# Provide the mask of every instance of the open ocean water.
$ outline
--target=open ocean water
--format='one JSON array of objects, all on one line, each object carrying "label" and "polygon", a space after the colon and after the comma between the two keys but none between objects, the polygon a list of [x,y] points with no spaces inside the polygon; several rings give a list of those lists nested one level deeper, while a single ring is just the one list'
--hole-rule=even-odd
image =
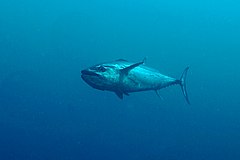
[{"label": "open ocean water", "polygon": [[[56,0],[0,0],[0,160],[129,160],[240,160],[240,154],[240,20],[240,2],[236,0],[199,0],[195,1],[185,0],[171,0],[167,1],[159,0]],[[187,87],[191,105],[187,105],[179,86],[174,86],[161,90],[162,101],[153,92],[134,93],[122,100],[118,99],[114,93],[95,90],[88,86],[80,77],[81,70],[92,65],[121,58],[134,62],[140,61],[147,56],[146,65],[157,69],[162,73],[179,79],[184,67],[190,66],[187,82]]]}]

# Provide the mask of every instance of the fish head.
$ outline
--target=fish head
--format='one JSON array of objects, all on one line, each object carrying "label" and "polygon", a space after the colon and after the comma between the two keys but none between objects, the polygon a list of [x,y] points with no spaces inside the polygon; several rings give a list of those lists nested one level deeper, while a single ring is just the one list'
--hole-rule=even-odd
[{"label": "fish head", "polygon": [[119,76],[119,75],[116,69],[112,66],[101,64],[100,64],[88,68],[81,71],[81,76],[82,78],[87,84],[96,89],[103,90],[113,90],[117,83]]}]

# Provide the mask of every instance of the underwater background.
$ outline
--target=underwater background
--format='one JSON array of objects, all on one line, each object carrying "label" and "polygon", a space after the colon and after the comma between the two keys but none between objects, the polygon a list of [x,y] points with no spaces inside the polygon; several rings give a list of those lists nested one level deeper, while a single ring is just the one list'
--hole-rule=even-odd
[{"label": "underwater background", "polygon": [[[236,0],[199,0],[195,1],[185,0],[171,0],[167,1],[159,0],[66,0],[1,0],[0,7],[0,160],[41,160],[45,159],[58,160],[95,160],[99,159],[108,160],[219,160],[240,160],[240,155],[240,48],[240,2]],[[99,91],[91,88],[80,78],[80,71],[92,65],[121,58],[134,62],[140,61],[147,56],[146,65],[157,69],[162,73],[178,79],[184,68],[190,66],[187,82],[187,87],[191,104],[187,104],[178,85],[161,90],[162,100],[157,97],[153,91],[134,93],[120,101],[114,93]]]}]

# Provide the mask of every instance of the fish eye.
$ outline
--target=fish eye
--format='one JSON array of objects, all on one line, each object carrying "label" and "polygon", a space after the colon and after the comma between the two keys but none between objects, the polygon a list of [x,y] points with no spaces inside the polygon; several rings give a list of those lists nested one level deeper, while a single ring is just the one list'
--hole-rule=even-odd
[{"label": "fish eye", "polygon": [[106,68],[102,66],[100,66],[96,69],[101,72],[105,72],[106,70]]}]

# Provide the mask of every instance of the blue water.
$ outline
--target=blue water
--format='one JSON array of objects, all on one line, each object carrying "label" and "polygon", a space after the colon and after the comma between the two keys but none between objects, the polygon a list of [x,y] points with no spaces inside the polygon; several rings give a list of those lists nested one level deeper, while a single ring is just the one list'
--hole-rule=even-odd
[{"label": "blue water", "polygon": [[[240,160],[240,99],[239,95],[240,85],[240,55],[240,2],[232,0],[199,0],[195,1],[185,0],[181,1],[173,0],[168,1],[154,0],[101,0],[57,0],[2,0],[0,7],[0,160],[7,160],[99,160],[216,160]],[[187,105],[178,85],[161,90],[162,101],[153,92],[134,93],[122,100],[118,99],[114,93],[99,91],[88,86],[80,77],[81,70],[97,63],[123,58],[133,62],[140,62],[145,57],[147,57],[146,65],[157,69],[167,75],[178,78],[186,66],[191,66],[187,79],[187,85],[191,106]]]}]

